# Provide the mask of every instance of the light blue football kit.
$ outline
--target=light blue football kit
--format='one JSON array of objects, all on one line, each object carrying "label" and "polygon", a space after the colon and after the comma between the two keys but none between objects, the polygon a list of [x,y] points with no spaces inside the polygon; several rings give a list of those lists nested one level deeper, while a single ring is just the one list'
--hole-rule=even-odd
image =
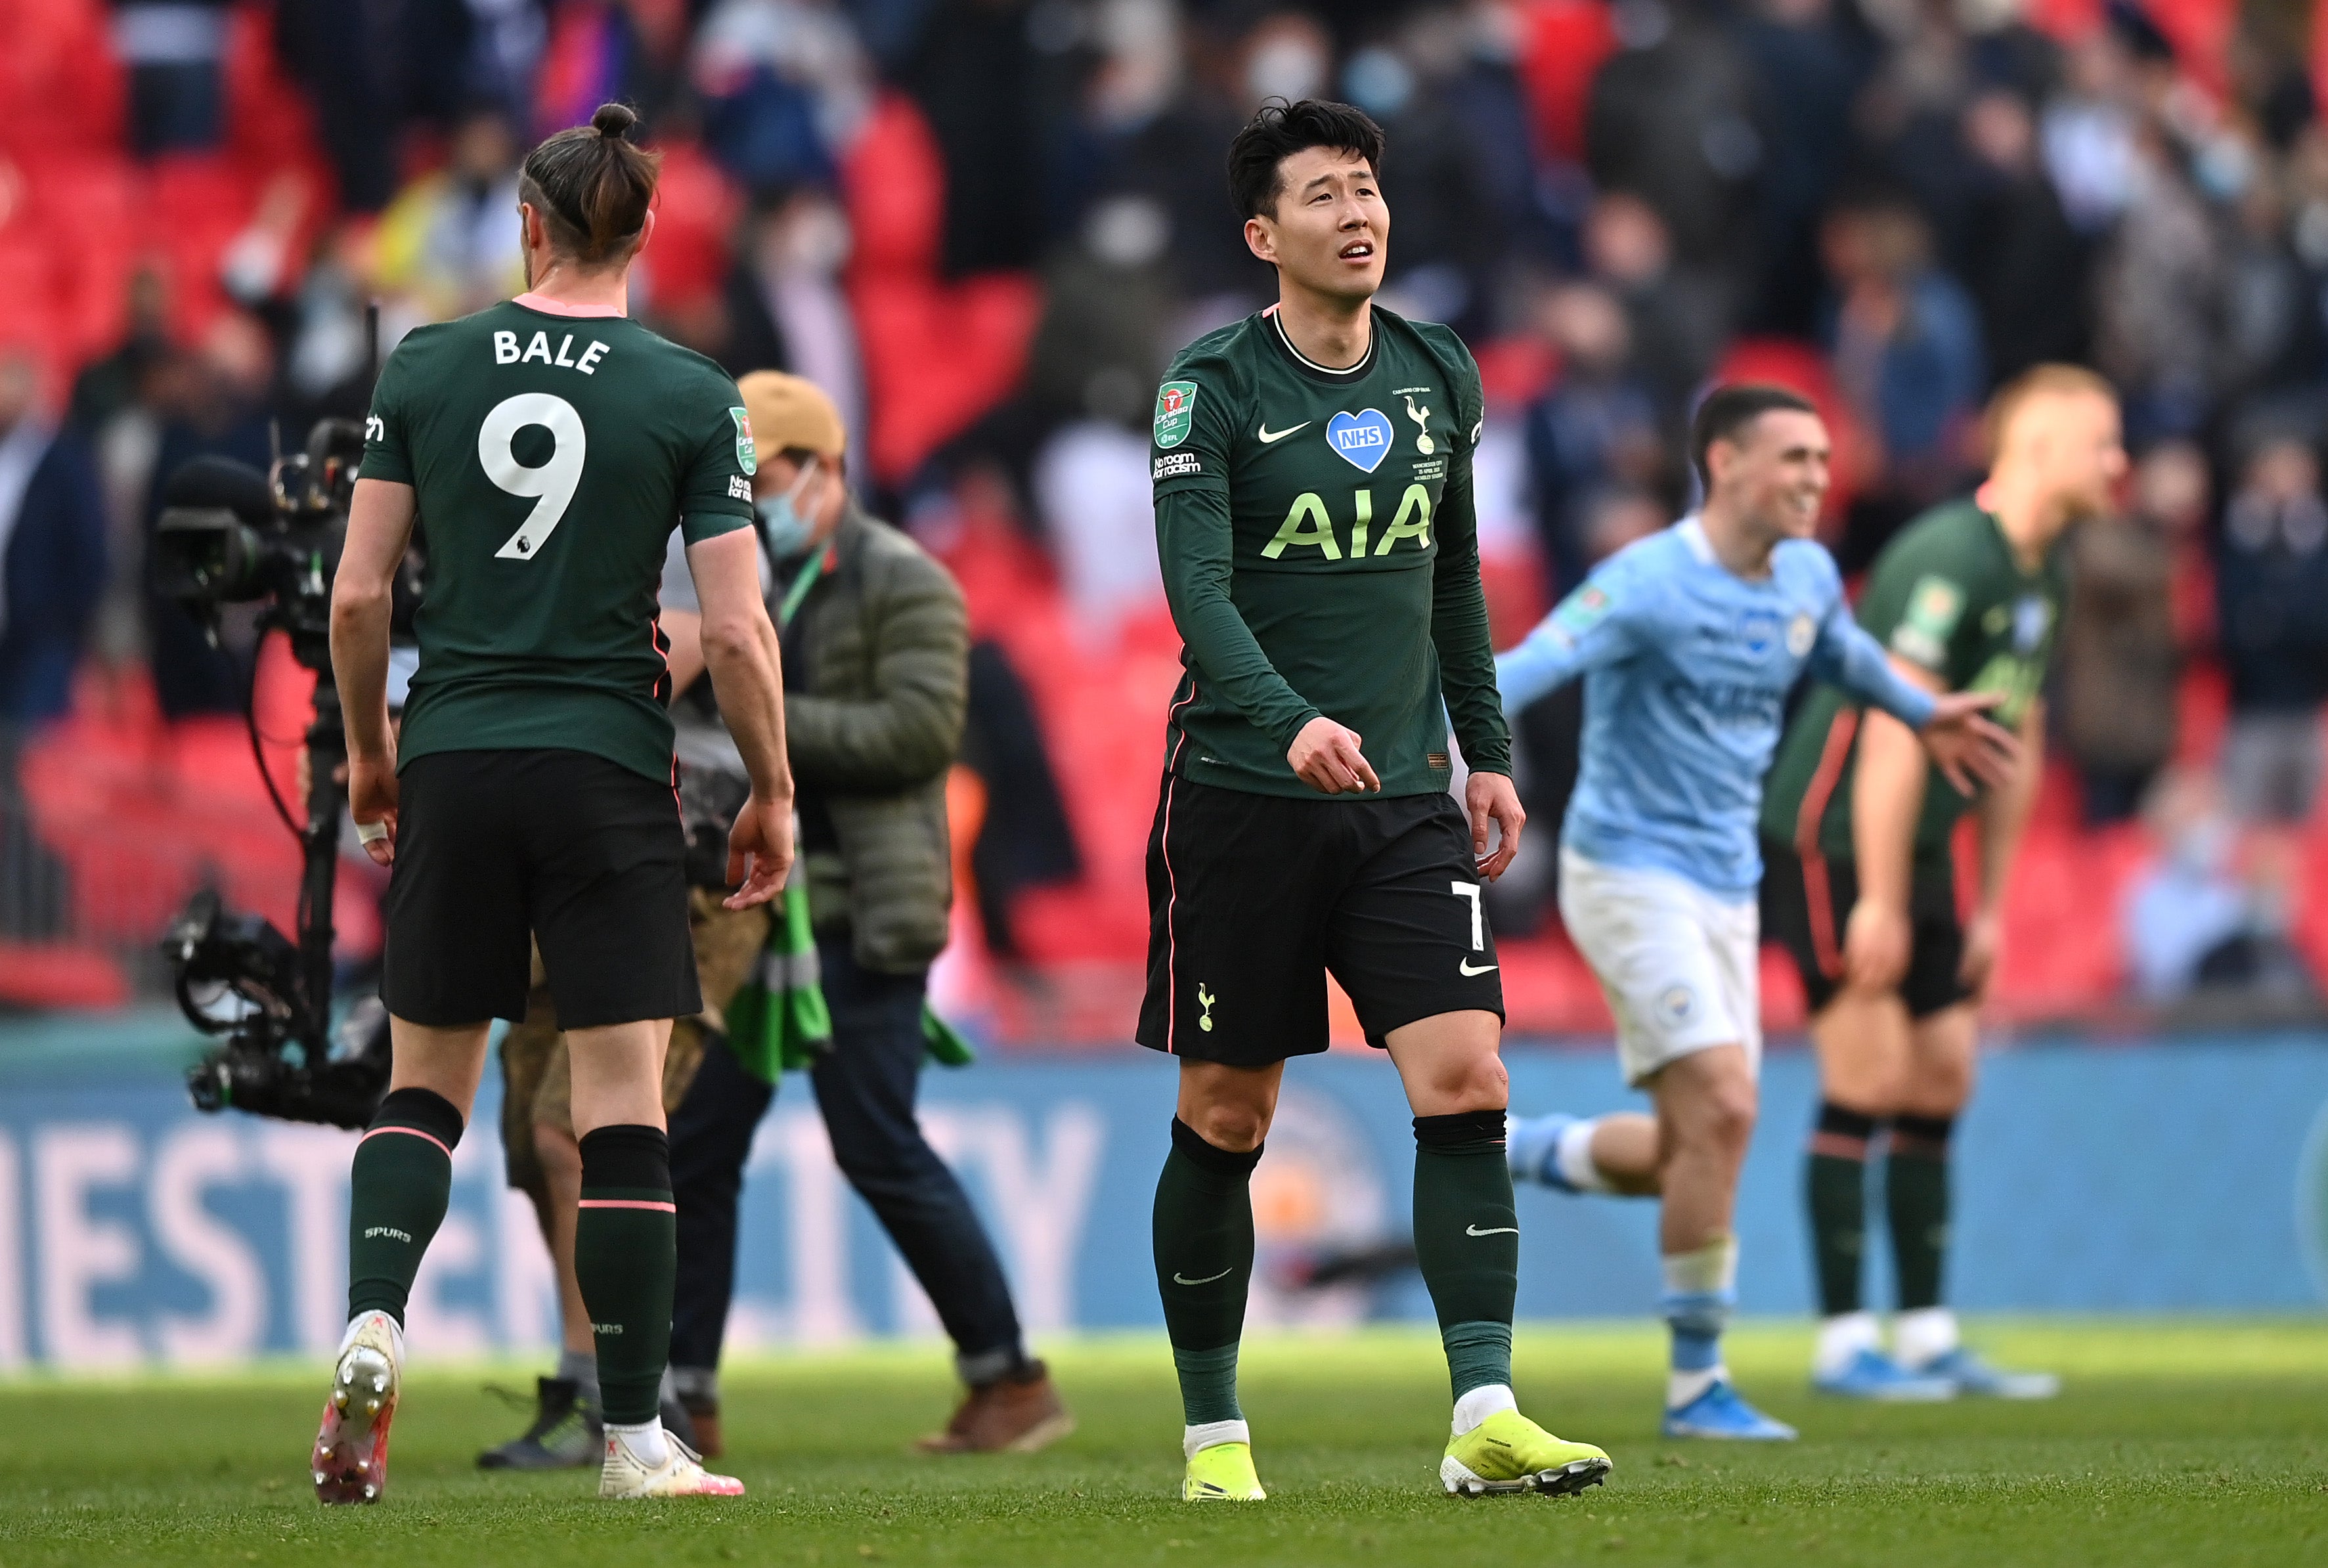
[{"label": "light blue football kit", "polygon": [[[1629,1083],[1638,1085],[1677,1058],[1718,1046],[1739,1045],[1760,1066],[1758,826],[1763,780],[1781,735],[1787,695],[1807,671],[1920,729],[1933,717],[1934,699],[1893,671],[1881,645],[1856,625],[1832,558],[1810,540],[1781,541],[1763,578],[1746,579],[1723,566],[1694,515],[1612,556],[1497,663],[1498,687],[1512,713],[1577,676],[1586,682],[1580,775],[1563,825],[1560,906],[1570,934],[1592,967],[1617,1022],[1619,1058]],[[1735,1298],[1735,1242],[1667,1259],[1662,1308],[1674,1335],[1666,1434],[1779,1440],[1795,1434],[1739,1400],[1722,1364],[1719,1338]],[[1511,1149],[1515,1169],[1557,1186],[1556,1168],[1589,1147],[1590,1124],[1552,1115],[1514,1122]]]},{"label": "light blue football kit", "polygon": [[1769,577],[1750,581],[1722,566],[1694,516],[1611,556],[1497,665],[1507,711],[1515,711],[1579,675],[1584,676],[1586,713],[1579,779],[1564,821],[1563,847],[1600,866],[1666,872],[1725,902],[1751,900],[1760,881],[1757,823],[1763,782],[1781,732],[1786,697],[1805,671],[1920,728],[1932,717],[1934,699],[1893,671],[1881,645],[1857,626],[1831,556],[1811,540],[1784,540],[1772,554]]}]

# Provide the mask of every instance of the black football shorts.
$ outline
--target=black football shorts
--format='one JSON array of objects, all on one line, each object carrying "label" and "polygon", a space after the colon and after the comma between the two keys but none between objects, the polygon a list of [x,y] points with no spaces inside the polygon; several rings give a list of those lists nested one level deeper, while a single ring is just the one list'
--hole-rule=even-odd
[{"label": "black football shorts", "polygon": [[[1761,922],[1764,937],[1779,941],[1792,957],[1802,979],[1812,1015],[1824,1010],[1843,987],[1845,933],[1858,894],[1854,860],[1803,857],[1790,847],[1765,839],[1762,843]],[[1919,864],[1912,869],[1910,897],[1911,944],[1909,966],[1897,989],[1911,1019],[1923,1019],[1971,998],[1960,974],[1965,942],[1951,867]]]},{"label": "black football shorts", "polygon": [[525,1018],[530,974],[530,937],[538,942],[559,1023],[568,1029],[691,1016],[702,1007],[690,931],[686,845],[673,789],[594,754],[560,748],[430,753],[400,770],[398,837],[388,895],[381,995],[392,1016],[437,1028]]},{"label": "black football shorts", "polygon": [[1380,1047],[1392,1029],[1442,1013],[1474,1009],[1505,1013],[1497,955],[1484,912],[1469,830],[1463,812],[1446,793],[1386,798],[1288,798],[1211,786],[1166,774],[1146,860],[1151,918],[1148,985],[1136,1038],[1150,1048],[1235,1066],[1259,1067],[1328,1048],[1328,972],[1350,997],[1369,1043]]}]

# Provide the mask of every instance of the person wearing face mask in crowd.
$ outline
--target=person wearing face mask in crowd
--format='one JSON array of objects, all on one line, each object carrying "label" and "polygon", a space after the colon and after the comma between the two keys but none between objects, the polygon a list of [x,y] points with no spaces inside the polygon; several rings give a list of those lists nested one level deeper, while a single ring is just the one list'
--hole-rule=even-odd
[{"label": "person wearing face mask in crowd", "polygon": [[[846,429],[832,399],[806,378],[763,370],[738,381],[759,455],[753,486],[763,551],[763,586],[787,657],[787,740],[796,791],[805,908],[782,914],[723,908],[713,893],[698,894],[695,935],[707,1006],[702,1062],[671,1121],[681,1257],[673,1329],[673,1387],[707,1452],[721,1448],[717,1370],[735,1276],[737,1200],[756,1125],[774,1099],[781,1069],[805,1058],[838,1165],[880,1220],[953,1338],[967,1394],[944,1431],[921,1441],[927,1452],[1032,1451],[1073,1429],[1042,1363],[1029,1357],[997,1252],[957,1178],[928,1143],[915,1112],[918,1073],[932,1047],[925,996],[927,968],[946,941],[952,886],[944,788],[965,722],[969,637],[965,600],[948,572],[901,532],[862,512],[846,487]],[[662,590],[686,793],[738,767],[733,746],[696,683],[703,667],[691,580],[675,557]],[[765,1031],[744,1021],[747,982],[775,1009],[819,990],[818,1024],[772,1052]]]}]

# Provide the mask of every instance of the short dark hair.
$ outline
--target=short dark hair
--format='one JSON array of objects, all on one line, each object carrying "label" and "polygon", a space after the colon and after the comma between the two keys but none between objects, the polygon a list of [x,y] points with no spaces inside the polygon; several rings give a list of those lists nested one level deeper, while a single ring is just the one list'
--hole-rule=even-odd
[{"label": "short dark hair", "polygon": [[1718,441],[1736,442],[1745,429],[1768,412],[1786,410],[1816,415],[1817,409],[1808,399],[1786,388],[1766,383],[1744,383],[1718,386],[1702,400],[1692,421],[1691,456],[1702,484],[1710,491],[1713,483],[1708,456],[1712,446]]},{"label": "short dark hair", "polygon": [[1385,145],[1384,131],[1364,110],[1341,102],[1308,99],[1289,104],[1283,99],[1270,99],[1238,133],[1229,147],[1227,168],[1230,193],[1241,218],[1272,215],[1282,192],[1281,163],[1288,156],[1316,146],[1332,148],[1365,159],[1378,178]]}]

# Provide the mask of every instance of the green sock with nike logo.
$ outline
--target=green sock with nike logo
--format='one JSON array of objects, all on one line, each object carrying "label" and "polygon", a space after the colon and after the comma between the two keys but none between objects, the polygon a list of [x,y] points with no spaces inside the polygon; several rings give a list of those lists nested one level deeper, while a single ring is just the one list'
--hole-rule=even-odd
[{"label": "green sock with nike logo", "polygon": [[1511,1385],[1511,1329],[1516,1292],[1518,1228],[1505,1143],[1505,1113],[1501,1109],[1413,1118],[1417,1146],[1413,1191],[1413,1232],[1419,1267],[1436,1310],[1455,1398],[1459,1403],[1473,1389]]},{"label": "green sock with nike logo", "polygon": [[1171,1125],[1172,1145],[1158,1183],[1153,1213],[1153,1244],[1159,1293],[1183,1398],[1186,1423],[1192,1428],[1243,1420],[1236,1395],[1236,1364],[1255,1246],[1249,1181],[1262,1149],[1241,1154],[1213,1146],[1176,1117]]}]

